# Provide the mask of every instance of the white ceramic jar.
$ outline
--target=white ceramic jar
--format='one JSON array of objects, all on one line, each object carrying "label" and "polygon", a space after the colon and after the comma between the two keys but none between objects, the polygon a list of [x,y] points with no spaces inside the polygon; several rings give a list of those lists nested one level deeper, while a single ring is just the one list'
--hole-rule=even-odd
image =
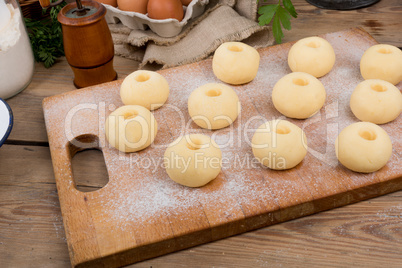
[{"label": "white ceramic jar", "polygon": [[0,0],[0,98],[7,99],[17,94],[27,87],[31,81],[34,69],[34,58],[30,42],[19,5],[18,0]]}]

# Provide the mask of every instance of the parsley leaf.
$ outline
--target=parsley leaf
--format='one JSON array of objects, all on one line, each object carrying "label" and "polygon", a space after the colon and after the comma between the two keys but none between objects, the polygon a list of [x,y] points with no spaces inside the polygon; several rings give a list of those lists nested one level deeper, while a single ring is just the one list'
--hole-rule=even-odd
[{"label": "parsley leaf", "polygon": [[258,21],[261,26],[270,24],[272,21],[272,27],[273,33],[275,40],[278,44],[281,43],[284,36],[282,29],[282,25],[285,30],[291,30],[291,23],[290,21],[292,17],[297,18],[297,13],[291,1],[292,0],[282,0],[283,8],[281,4],[281,0],[278,0],[278,4],[266,5],[259,7],[258,12],[259,16]]},{"label": "parsley leaf", "polygon": [[298,15],[291,1],[292,0],[283,0],[283,4],[286,9],[290,14],[292,17],[297,18],[297,14]]},{"label": "parsley leaf", "polygon": [[283,27],[287,30],[290,30],[291,28],[291,24],[290,22],[291,16],[288,11],[280,6],[278,9],[277,14],[279,17]]},{"label": "parsley leaf", "polygon": [[63,4],[52,8],[50,12],[50,17],[47,17],[41,20],[36,20],[25,18],[25,22],[33,51],[34,57],[37,62],[43,62],[44,66],[47,68],[51,67],[55,62],[58,57],[64,56],[64,49],[63,44],[61,24],[57,20],[57,16],[62,7],[66,5],[64,2]]},{"label": "parsley leaf", "polygon": [[258,13],[259,14],[261,15],[258,19],[261,26],[269,24],[274,16],[279,6],[279,4],[275,4],[277,5],[269,5],[263,6],[259,8]]},{"label": "parsley leaf", "polygon": [[278,15],[275,15],[273,22],[273,26],[272,27],[274,36],[277,43],[281,43],[281,40],[284,35],[282,30],[281,27],[280,20]]}]

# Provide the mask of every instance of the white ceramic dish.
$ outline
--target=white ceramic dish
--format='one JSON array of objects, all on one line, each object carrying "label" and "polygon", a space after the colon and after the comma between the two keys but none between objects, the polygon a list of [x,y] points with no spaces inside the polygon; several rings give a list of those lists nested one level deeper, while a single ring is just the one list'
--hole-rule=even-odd
[{"label": "white ceramic dish", "polygon": [[105,18],[108,23],[116,24],[120,22],[131,29],[145,30],[149,28],[158,35],[162,37],[172,37],[178,35],[189,20],[199,16],[204,12],[206,6],[209,2],[209,0],[193,0],[185,9],[185,14],[183,20],[179,22],[178,20],[174,19],[169,19],[159,20],[151,19],[145,14],[133,12],[122,11],[112,6],[104,4],[107,10]]},{"label": "white ceramic dish", "polygon": [[12,111],[10,107],[4,100],[0,98],[0,147],[2,146],[8,137],[12,129],[13,125],[13,116]]}]

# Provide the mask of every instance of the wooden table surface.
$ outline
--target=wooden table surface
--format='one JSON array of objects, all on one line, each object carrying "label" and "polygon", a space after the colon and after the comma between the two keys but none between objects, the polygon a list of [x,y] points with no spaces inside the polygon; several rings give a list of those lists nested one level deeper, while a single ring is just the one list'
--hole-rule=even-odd
[{"label": "wooden table surface", "polygon": [[[326,266],[337,267],[401,267],[402,259],[402,190],[391,194],[250,232],[135,264],[133,267],[291,267],[309,266],[320,267]],[[34,77],[28,88],[18,95],[7,100],[13,110],[15,119],[13,130],[5,145],[0,148],[0,267],[69,267],[70,263],[45,128],[41,103],[45,97],[76,89],[72,85],[73,73],[63,57],[51,69],[46,69],[40,64],[36,64]],[[291,22],[293,30],[285,32],[284,42],[291,41],[304,37],[361,26],[380,42],[402,47],[402,0],[383,0],[370,7],[353,11],[338,11],[318,9],[301,0],[292,0],[300,16]],[[74,175],[77,179],[81,190],[91,190],[99,188],[108,179],[101,153],[96,151],[85,151],[73,158]],[[115,56],[115,67],[120,79],[137,69],[139,63]]]}]

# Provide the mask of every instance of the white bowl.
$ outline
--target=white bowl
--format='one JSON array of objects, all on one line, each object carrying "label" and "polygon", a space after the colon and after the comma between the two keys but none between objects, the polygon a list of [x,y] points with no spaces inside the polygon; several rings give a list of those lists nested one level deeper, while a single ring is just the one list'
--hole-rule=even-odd
[{"label": "white bowl", "polygon": [[10,107],[4,100],[0,98],[0,147],[2,146],[8,137],[12,129],[13,125],[13,116],[12,111]]},{"label": "white bowl", "polygon": [[149,28],[158,35],[162,37],[172,37],[178,35],[182,30],[189,20],[194,18],[200,15],[204,12],[206,6],[209,2],[209,0],[193,0],[185,9],[185,14],[183,20],[179,22],[178,20],[174,19],[170,19],[158,20],[149,18],[146,14],[140,14],[142,13],[124,11],[109,5],[104,4],[107,10],[105,18],[108,23],[116,24],[120,22],[124,25],[131,29],[145,30]]}]

